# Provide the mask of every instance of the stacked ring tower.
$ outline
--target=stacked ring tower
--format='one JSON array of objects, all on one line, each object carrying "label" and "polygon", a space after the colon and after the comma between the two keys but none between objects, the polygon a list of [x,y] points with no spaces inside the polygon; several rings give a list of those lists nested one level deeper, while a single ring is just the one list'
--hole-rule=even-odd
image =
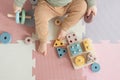
[{"label": "stacked ring tower", "polygon": [[8,17],[15,18],[17,24],[24,24],[26,19],[31,19],[33,17],[29,16],[26,16],[26,12],[23,8],[21,12],[20,11],[16,12],[15,16],[14,14],[7,14]]}]

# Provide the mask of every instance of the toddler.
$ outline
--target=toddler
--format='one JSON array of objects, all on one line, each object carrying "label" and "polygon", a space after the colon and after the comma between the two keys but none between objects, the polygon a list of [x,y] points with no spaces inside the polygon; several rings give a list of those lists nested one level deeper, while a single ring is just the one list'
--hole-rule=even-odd
[{"label": "toddler", "polygon": [[[38,50],[38,52],[43,53],[45,56],[47,53],[47,38],[49,33],[48,32],[48,21],[53,18],[67,14],[67,18],[66,16],[64,20],[60,25],[61,28],[58,33],[58,37],[56,38],[61,39],[63,39],[66,35],[66,31],[71,27],[77,23],[84,15],[86,12],[88,17],[91,13],[95,16],[97,12],[96,4],[95,0],[38,0],[38,3],[36,7],[35,6],[35,11],[34,15],[35,19],[35,28],[37,29],[35,29],[39,39],[40,43]],[[14,12],[16,13],[17,11],[21,11],[21,10],[23,6],[26,1],[27,0],[14,0]]]}]

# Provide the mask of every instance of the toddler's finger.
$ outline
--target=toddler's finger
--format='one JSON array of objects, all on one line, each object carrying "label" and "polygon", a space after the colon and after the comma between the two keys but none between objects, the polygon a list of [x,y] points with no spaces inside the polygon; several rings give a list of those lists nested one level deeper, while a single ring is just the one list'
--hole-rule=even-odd
[{"label": "toddler's finger", "polygon": [[61,40],[65,39],[64,38],[62,35],[57,38],[57,39]]},{"label": "toddler's finger", "polygon": [[87,12],[87,16],[89,16],[91,13],[92,12],[90,8]]},{"label": "toddler's finger", "polygon": [[61,35],[59,35],[57,39],[61,40]]},{"label": "toddler's finger", "polygon": [[57,39],[60,39],[60,35],[59,36],[58,34]]},{"label": "toddler's finger", "polygon": [[97,11],[94,11],[93,14],[95,17],[97,13]]}]

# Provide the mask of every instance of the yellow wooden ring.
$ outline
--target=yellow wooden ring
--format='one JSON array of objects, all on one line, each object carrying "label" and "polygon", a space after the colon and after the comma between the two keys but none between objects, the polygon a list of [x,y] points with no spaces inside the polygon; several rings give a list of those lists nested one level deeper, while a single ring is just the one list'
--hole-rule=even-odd
[{"label": "yellow wooden ring", "polygon": [[59,26],[60,25],[62,21],[60,19],[56,19],[55,21],[55,25]]},{"label": "yellow wooden ring", "polygon": [[75,57],[75,58],[74,62],[75,60],[75,65],[80,66],[84,65],[85,63],[85,58],[82,56],[79,56]]}]

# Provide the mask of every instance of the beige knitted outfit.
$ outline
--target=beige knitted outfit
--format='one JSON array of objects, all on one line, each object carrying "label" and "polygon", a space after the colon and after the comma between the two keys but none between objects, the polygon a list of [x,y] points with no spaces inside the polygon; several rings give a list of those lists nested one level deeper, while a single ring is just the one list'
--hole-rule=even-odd
[{"label": "beige knitted outfit", "polygon": [[60,25],[61,29],[65,30],[65,31],[69,29],[71,27],[75,25],[84,15],[87,9],[87,4],[85,0],[73,0],[72,2],[65,6],[61,7],[55,7],[50,5],[47,1],[43,0],[41,1],[39,1],[38,4],[35,9],[35,13],[34,15],[35,17],[36,31],[37,34],[39,39],[40,39],[40,42],[47,42],[48,34],[49,33],[48,26],[48,21],[53,18],[60,16],[62,16],[66,14],[68,15]]}]

